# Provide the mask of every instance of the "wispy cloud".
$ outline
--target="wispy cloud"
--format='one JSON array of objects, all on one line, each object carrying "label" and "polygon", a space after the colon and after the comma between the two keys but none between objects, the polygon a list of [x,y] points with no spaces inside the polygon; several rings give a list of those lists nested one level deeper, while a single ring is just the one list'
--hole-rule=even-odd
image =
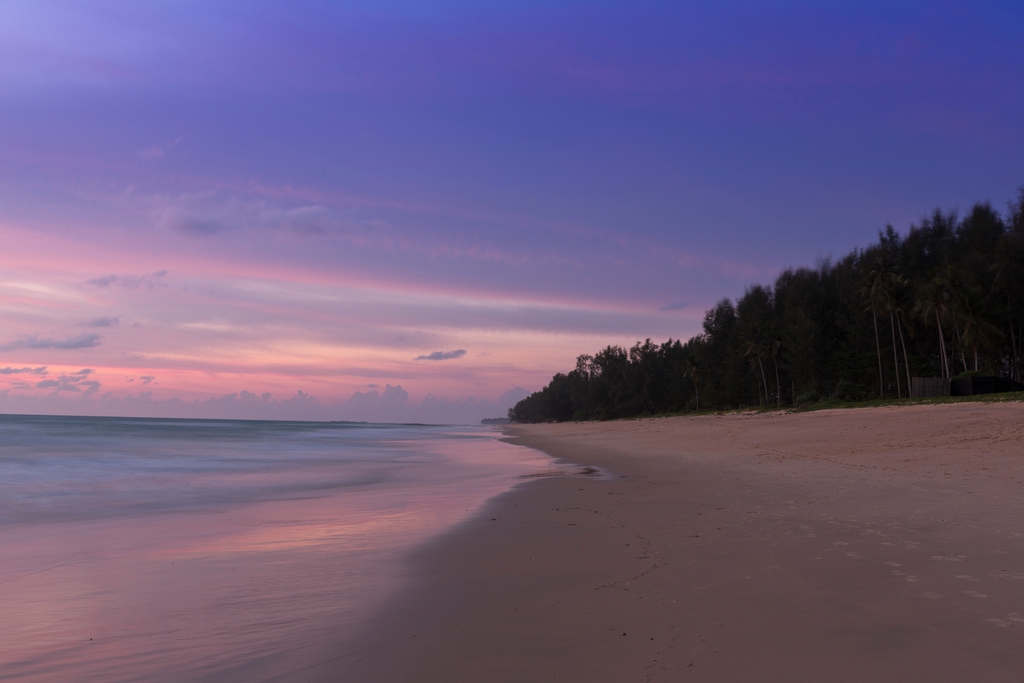
[{"label": "wispy cloud", "polygon": [[659,310],[667,312],[670,311],[674,311],[686,309],[692,305],[692,302],[688,301],[679,301],[662,306]]},{"label": "wispy cloud", "polygon": [[47,366],[15,368],[9,366],[4,368],[0,368],[0,375],[25,374],[30,374],[43,375],[47,374]]},{"label": "wispy cloud", "polygon": [[85,388],[84,396],[89,396],[99,391],[101,384],[99,381],[87,378],[95,371],[91,369],[84,369],[75,373],[69,374],[63,374],[56,378],[47,379],[39,381],[35,386],[38,389],[51,389],[54,393],[61,392],[81,392],[83,387]]},{"label": "wispy cloud", "polygon": [[80,349],[94,347],[100,344],[101,337],[93,333],[89,333],[61,339],[42,337],[35,335],[28,336],[0,345],[0,351],[10,351],[18,349]]},{"label": "wispy cloud", "polygon": [[120,316],[107,316],[105,317],[98,317],[92,318],[84,323],[85,326],[96,327],[114,327],[120,325]]},{"label": "wispy cloud", "polygon": [[440,361],[460,358],[467,353],[465,349],[457,349],[459,350],[445,351],[436,351],[426,355],[421,355],[414,358],[416,360]]},{"label": "wispy cloud", "polygon": [[[105,288],[116,284],[127,289],[135,290],[142,286],[145,286],[151,289],[158,286],[167,286],[159,281],[168,276],[168,271],[164,270],[160,270],[153,273],[148,273],[140,276],[126,275],[110,275],[89,279],[87,283],[98,287]],[[108,318],[98,318],[95,320],[112,320]],[[96,325],[99,326],[111,326],[109,325]]]},{"label": "wispy cloud", "polygon": [[151,145],[141,149],[137,153],[139,157],[149,160],[163,158],[171,149],[180,144],[185,140],[185,135],[179,135],[177,138],[163,143]]},{"label": "wispy cloud", "polygon": [[[250,410],[262,408],[271,408],[296,410],[298,414],[312,414],[316,411],[321,410],[323,406],[316,398],[305,392],[297,390],[295,396],[287,399],[275,399],[269,391],[258,395],[244,390],[217,397],[212,397],[201,402],[197,401],[194,405],[210,407],[217,409],[235,409]],[[138,393],[139,399],[151,400],[152,393],[147,391]]]},{"label": "wispy cloud", "polygon": [[338,231],[347,221],[335,210],[316,204],[290,205],[267,200],[265,196],[245,194],[238,195],[215,192],[187,193],[176,196],[155,196],[150,198],[158,226],[191,236],[202,237],[243,229],[285,230],[300,234],[324,234]]}]

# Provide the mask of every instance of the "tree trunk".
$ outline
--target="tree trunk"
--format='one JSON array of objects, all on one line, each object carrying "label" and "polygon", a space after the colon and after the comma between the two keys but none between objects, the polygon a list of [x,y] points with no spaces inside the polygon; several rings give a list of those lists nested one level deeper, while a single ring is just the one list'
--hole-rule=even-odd
[{"label": "tree trunk", "polygon": [[766,404],[768,400],[767,384],[764,371],[763,366],[760,355],[758,355],[758,362],[761,375],[765,391],[764,393],[765,399]]},{"label": "tree trunk", "polygon": [[890,310],[890,320],[891,326],[892,344],[894,356],[894,363],[896,380],[897,398],[902,398],[898,365],[898,353],[896,343],[896,324],[894,321],[894,313]]},{"label": "tree trunk", "polygon": [[880,346],[876,311],[874,306],[874,302],[872,302],[872,310],[875,336],[879,375],[879,384],[880,398],[884,398],[884,384],[882,364],[880,353]]},{"label": "tree trunk", "polygon": [[959,353],[963,367],[965,373],[969,370],[965,356],[963,350],[963,341],[959,329],[959,325],[954,325],[957,341],[957,345],[959,349]]},{"label": "tree trunk", "polygon": [[778,370],[777,359],[774,363],[775,369],[777,388],[777,407],[781,408],[781,389]]},{"label": "tree trunk", "polygon": [[941,324],[941,320],[937,308],[935,312],[936,319],[939,336],[941,360],[941,370],[943,378],[947,378],[951,377],[949,369],[944,340],[944,336]]},{"label": "tree trunk", "polygon": [[1011,351],[1012,365],[1011,376],[1016,375],[1017,357],[1017,353],[1016,336],[1013,327],[1013,319],[1011,298],[1010,296],[1009,289],[1006,290],[1008,306],[1007,307],[1009,322],[1009,326],[1011,334]]},{"label": "tree trunk", "polygon": [[[1024,334],[1024,315],[1021,315],[1019,320],[1017,323],[1017,338],[1020,339],[1022,334]],[[1021,367],[1018,361],[1017,368],[1017,381],[1020,382],[1021,380]],[[1018,348],[1017,358],[1021,356]]]},{"label": "tree trunk", "polygon": [[912,384],[909,369],[909,363],[904,340],[904,336],[902,332],[902,327],[900,321],[900,315],[898,311],[896,314],[897,326],[899,333],[900,341],[904,357],[905,370],[907,379],[908,393],[908,397],[913,398],[912,393]]},{"label": "tree trunk", "polygon": [[696,380],[695,379],[694,384],[696,400],[696,410],[699,411],[699,393]]}]

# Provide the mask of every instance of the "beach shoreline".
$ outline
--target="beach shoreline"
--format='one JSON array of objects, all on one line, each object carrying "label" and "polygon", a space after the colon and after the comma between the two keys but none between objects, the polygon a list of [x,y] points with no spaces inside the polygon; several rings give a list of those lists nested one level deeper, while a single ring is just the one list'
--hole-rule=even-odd
[{"label": "beach shoreline", "polygon": [[402,586],[405,556],[425,541],[457,525],[524,476],[550,468],[550,457],[502,443],[490,429],[288,422],[192,421],[11,416],[0,419],[0,557],[0,677],[25,683],[233,681],[252,683],[288,680],[311,664],[336,656],[339,636],[357,631]]},{"label": "beach shoreline", "polygon": [[571,463],[600,468],[606,477],[539,477],[491,500],[479,515],[413,554],[407,587],[331,662],[309,680],[446,681],[893,680],[1024,680],[1024,426],[1024,405],[1008,403],[873,408],[794,414],[739,414],[555,425],[512,425],[503,430],[511,441]]}]

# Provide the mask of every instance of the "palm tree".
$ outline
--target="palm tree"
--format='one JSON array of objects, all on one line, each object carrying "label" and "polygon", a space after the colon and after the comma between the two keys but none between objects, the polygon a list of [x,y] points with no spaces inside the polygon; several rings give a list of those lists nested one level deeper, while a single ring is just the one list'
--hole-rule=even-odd
[{"label": "palm tree", "polygon": [[[898,274],[890,280],[886,293],[887,297],[887,303],[891,316],[895,317],[896,328],[899,334],[900,344],[903,352],[908,392],[909,397],[911,393],[911,381],[908,357],[906,349],[901,318],[905,311],[905,300],[903,286],[905,282],[904,278]],[[897,366],[897,380],[898,378],[898,364]],[[894,345],[894,355],[896,350]]]},{"label": "palm tree", "polygon": [[[946,264],[942,272],[936,279],[938,286],[944,288],[948,296],[947,309],[953,329],[953,335],[955,342],[955,351],[950,354],[955,366],[955,355],[959,355],[963,372],[967,372],[969,369],[965,354],[965,348],[961,331],[961,306],[960,301],[963,296],[964,288],[962,281],[962,272],[957,270],[952,264]],[[950,367],[950,377],[952,377],[952,368]]]},{"label": "palm tree", "polygon": [[[876,303],[880,309],[889,313],[895,372],[897,398],[901,398],[902,394],[899,375],[898,354],[896,343],[896,332],[898,321],[896,313],[898,296],[898,288],[899,276],[892,262],[886,254],[880,252],[876,258],[874,266],[867,279],[873,314]],[[877,336],[877,319],[876,322],[876,346],[878,341]],[[881,367],[879,346],[879,363]]]},{"label": "palm tree", "polygon": [[[876,352],[878,361],[880,398],[884,397],[884,383],[877,318],[877,309],[881,307],[888,283],[894,275],[893,265],[885,253],[878,251],[872,263],[872,269],[864,279],[859,290],[861,296],[869,302],[865,310],[870,309],[872,314],[876,344]],[[897,388],[899,381],[897,366]]]},{"label": "palm tree", "polygon": [[773,338],[766,344],[766,354],[771,358],[775,373],[777,389],[776,395],[777,399],[777,407],[781,407],[781,387],[779,379],[778,364],[778,355],[781,349],[781,340],[777,338]]},{"label": "palm tree", "polygon": [[942,377],[947,378],[951,376],[945,344],[941,318],[948,312],[950,303],[950,295],[946,281],[937,276],[919,289],[914,309],[925,323],[929,324],[933,317],[937,327],[940,353],[940,373]]},{"label": "palm tree", "polygon": [[963,325],[961,340],[963,349],[971,352],[973,359],[973,370],[978,371],[978,348],[991,348],[996,341],[1003,338],[1003,332],[992,322],[998,318],[998,306],[994,305],[988,297],[984,297],[981,287],[964,287],[956,298],[956,303],[960,321]]},{"label": "palm tree", "polygon": [[[993,296],[999,290],[1005,292],[1006,302],[1006,311],[1011,340],[1010,349],[1010,356],[1011,376],[1017,377],[1018,361],[1018,352],[1017,341],[1014,329],[1014,320],[1011,293],[1013,286],[1013,276],[1019,272],[1018,254],[1013,253],[1014,240],[1012,235],[1003,235],[1000,241],[999,247],[996,251],[996,258],[990,269],[995,275],[992,292]],[[1022,198],[1024,198],[1024,190],[1022,190]]]},{"label": "palm tree", "polygon": [[[762,357],[766,351],[766,347],[765,340],[762,338],[759,325],[755,323],[750,326],[748,333],[748,337],[743,347],[743,356],[751,359],[750,361],[753,366],[753,358],[756,358],[758,368],[760,369],[760,378],[764,387],[765,400],[767,400],[767,385],[762,361]],[[760,389],[761,385],[759,383],[759,400],[760,398]]]},{"label": "palm tree", "polygon": [[699,411],[699,393],[698,389],[699,373],[699,368],[696,355],[690,355],[687,359],[687,363],[684,372],[684,376],[689,377],[692,381],[694,386],[696,399],[696,410]]}]

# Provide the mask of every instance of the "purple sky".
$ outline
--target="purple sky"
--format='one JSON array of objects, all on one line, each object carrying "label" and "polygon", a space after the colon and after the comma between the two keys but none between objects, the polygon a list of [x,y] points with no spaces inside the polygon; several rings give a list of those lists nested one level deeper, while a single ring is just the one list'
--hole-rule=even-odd
[{"label": "purple sky", "polygon": [[514,399],[605,344],[692,336],[708,306],[788,267],[866,245],[888,221],[902,230],[932,208],[954,209],[984,199],[1001,209],[1024,182],[1024,8],[1011,3],[717,3],[695,8],[680,3],[260,2],[11,2],[0,9],[0,411],[446,421],[469,421],[502,413]]}]

